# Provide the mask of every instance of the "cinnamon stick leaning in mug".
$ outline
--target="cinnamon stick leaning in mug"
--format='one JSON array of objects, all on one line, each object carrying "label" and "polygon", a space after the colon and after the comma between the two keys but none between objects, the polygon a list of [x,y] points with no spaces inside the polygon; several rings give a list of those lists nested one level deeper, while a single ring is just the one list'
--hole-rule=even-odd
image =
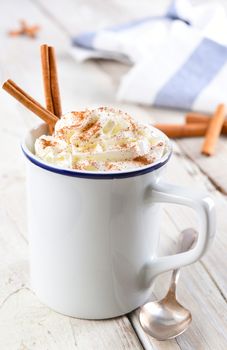
[{"label": "cinnamon stick leaning in mug", "polygon": [[3,84],[2,88],[6,91],[12,96],[16,99],[27,108],[34,113],[48,124],[52,130],[54,126],[58,119],[55,115],[47,110],[23,90],[11,80],[9,79]]},{"label": "cinnamon stick leaning in mug", "polygon": [[226,109],[224,104],[219,104],[216,110],[214,115],[211,119],[208,125],[204,142],[202,146],[202,148],[201,152],[205,155],[209,156],[214,154],[215,148],[216,143],[221,132],[225,118]]},{"label": "cinnamon stick leaning in mug", "polygon": [[[188,124],[203,123],[208,124],[211,120],[212,116],[207,115],[198,113],[196,113],[190,112],[192,113],[188,113],[185,117],[185,122]],[[225,119],[225,120],[222,127],[221,133],[223,134],[227,134],[227,119]]]},{"label": "cinnamon stick leaning in mug", "polygon": [[62,114],[61,102],[57,71],[56,58],[54,48],[45,44],[40,47],[41,56],[41,60],[43,80],[44,89],[46,104],[47,109],[58,117],[60,117]]}]

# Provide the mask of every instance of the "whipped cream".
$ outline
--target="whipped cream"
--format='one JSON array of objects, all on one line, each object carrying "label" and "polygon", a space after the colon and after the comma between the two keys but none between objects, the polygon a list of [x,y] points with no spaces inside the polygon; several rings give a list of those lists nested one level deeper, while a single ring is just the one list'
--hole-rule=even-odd
[{"label": "whipped cream", "polygon": [[73,112],[63,115],[56,124],[54,132],[52,136],[43,135],[38,138],[35,143],[35,154],[41,159],[49,163],[66,168],[90,171],[118,171],[145,166],[157,161],[165,154],[166,148],[166,141],[157,130],[150,125],[137,122],[124,112],[105,107],[77,112]]}]

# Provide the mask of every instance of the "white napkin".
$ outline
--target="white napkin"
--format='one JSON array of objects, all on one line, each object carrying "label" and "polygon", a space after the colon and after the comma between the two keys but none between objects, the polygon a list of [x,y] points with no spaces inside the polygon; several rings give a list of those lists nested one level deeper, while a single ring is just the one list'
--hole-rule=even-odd
[{"label": "white napkin", "polygon": [[224,9],[218,4],[205,4],[194,6],[187,0],[174,0],[164,16],[140,18],[118,26],[94,32],[83,33],[73,38],[73,56],[80,61],[90,58],[103,58],[123,61],[133,66],[128,73],[122,78],[117,95],[118,99],[138,103],[149,105],[206,111],[213,111],[218,103],[227,101],[227,17]]}]

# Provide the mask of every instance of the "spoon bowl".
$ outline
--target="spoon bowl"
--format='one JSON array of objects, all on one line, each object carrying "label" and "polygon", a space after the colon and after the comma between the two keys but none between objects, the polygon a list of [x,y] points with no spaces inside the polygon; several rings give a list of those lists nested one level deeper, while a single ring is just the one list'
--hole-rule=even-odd
[{"label": "spoon bowl", "polygon": [[140,312],[140,322],[144,330],[150,335],[159,340],[164,340],[173,338],[183,333],[188,327],[191,322],[192,318],[190,311],[188,310],[175,300],[170,297],[169,299],[168,294],[163,300],[156,302],[150,302],[144,305],[143,312]]}]

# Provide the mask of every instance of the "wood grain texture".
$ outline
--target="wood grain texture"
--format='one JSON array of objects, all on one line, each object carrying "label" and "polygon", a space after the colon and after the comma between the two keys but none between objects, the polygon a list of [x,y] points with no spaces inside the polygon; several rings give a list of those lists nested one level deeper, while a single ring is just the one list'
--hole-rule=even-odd
[{"label": "wood grain texture", "polygon": [[85,350],[89,349],[93,350],[98,349],[117,349],[121,350],[132,349],[142,349],[142,348],[127,318],[123,317],[114,320],[102,321],[91,321],[79,320],[64,316],[53,311],[41,304],[35,295],[27,288],[21,288],[10,295],[0,307],[0,328],[1,332],[0,341],[0,348],[10,350],[20,349],[27,350],[33,349],[42,350],[57,350],[78,349]]},{"label": "wood grain texture", "polygon": [[[217,222],[217,229],[215,238],[210,248],[202,260],[202,263],[222,293],[225,299],[227,299],[227,294],[226,271],[227,264],[224,258],[227,251],[227,238],[226,234],[227,228],[227,222],[226,217],[227,207],[226,198],[220,194],[220,193],[212,184],[207,176],[201,173],[197,165],[192,162],[188,159],[183,157],[181,153],[176,153],[176,162],[169,163],[169,177],[170,181],[174,182],[176,177],[175,175],[177,172],[178,182],[181,184],[192,188],[197,191],[202,190],[208,191],[213,198],[216,206]],[[196,224],[196,217],[192,210],[181,207],[181,215],[177,215],[176,207],[168,206],[167,210],[169,215],[179,231]]]},{"label": "wood grain texture", "polygon": [[[94,0],[88,3],[82,0],[72,1],[74,0],[69,0],[65,3],[59,3],[57,7],[54,0],[50,0],[47,2],[44,0],[35,0],[37,6],[44,10],[47,15],[51,17],[52,20],[59,24],[59,26],[72,36],[77,34],[81,31],[89,31],[101,29],[101,28],[122,23],[129,21],[134,18],[138,18],[146,16],[149,14],[155,15],[161,15],[164,13],[171,2],[171,0],[164,0],[160,2],[145,0],[143,0],[139,7],[137,0],[126,0],[122,1],[118,0],[104,2],[99,0]],[[63,12],[65,16],[62,16]]]},{"label": "wood grain texture", "polygon": [[[186,306],[192,310],[193,322],[189,330],[175,340],[160,342],[149,337],[141,330],[136,314],[107,321],[87,321],[74,319],[55,313],[42,304],[30,290],[28,282],[28,255],[25,207],[25,176],[22,157],[19,146],[19,141],[27,128],[37,123],[36,118],[26,111],[3,92],[0,92],[1,118],[0,129],[0,303],[0,350],[93,349],[130,349],[193,350],[226,349],[227,340],[226,307],[227,290],[226,277],[227,262],[225,258],[227,247],[226,199],[222,194],[227,190],[226,173],[226,139],[222,138],[218,144],[217,155],[208,159],[199,154],[203,139],[186,139],[174,144],[174,156],[167,169],[166,179],[171,182],[189,186],[194,190],[196,186],[207,190],[214,196],[218,213],[218,224],[217,235],[209,252],[200,262],[183,270],[178,291],[178,299]],[[18,2],[8,0],[4,5],[4,15],[1,19],[0,30],[0,70],[4,80],[9,77],[16,80],[37,99],[43,104],[41,69],[39,59],[39,45],[45,42],[56,47],[59,77],[64,112],[89,106],[110,105],[126,110],[141,121],[180,123],[184,117],[184,112],[163,110],[116,102],[115,95],[122,74],[127,71],[128,67],[112,62],[90,61],[80,65],[71,57],[69,37],[83,30],[91,30],[122,22],[130,18],[146,15],[150,12],[160,15],[169,1],[158,2],[142,0],[139,7],[137,1],[133,0],[103,2],[97,0],[87,3],[81,0],[68,0],[55,6],[55,1],[34,0],[36,1],[22,0]],[[179,232],[184,228],[195,225],[196,217],[190,209],[168,205],[164,209],[164,217],[162,221],[160,255],[175,251],[175,245]],[[31,18],[32,23],[41,25],[42,29],[37,39],[29,41],[24,38],[9,39],[5,33],[21,18]],[[168,287],[169,274],[165,274],[156,280],[153,298],[161,298]]]},{"label": "wood grain texture", "polygon": [[[178,298],[181,303],[191,310],[193,318],[193,322],[187,332],[173,340],[165,342],[159,342],[144,334],[138,333],[141,338],[141,343],[144,337],[152,345],[154,349],[216,349],[225,350],[227,342],[226,329],[227,325],[226,282],[226,264],[223,258],[226,254],[227,248],[227,242],[226,235],[222,233],[227,230],[227,224],[226,220],[221,220],[218,224],[216,237],[207,254],[201,261],[193,265],[183,269],[179,284],[177,291]],[[193,186],[194,190],[205,190],[210,192],[216,203],[218,211],[222,208],[224,214],[219,214],[218,218],[223,217],[227,210],[226,201],[212,185],[205,175],[201,174],[198,167],[180,153],[176,144],[175,150],[172,160],[168,165],[166,177],[172,183],[176,182],[176,174],[179,185],[191,187]],[[196,227],[196,214],[190,209],[175,205],[163,205],[164,212],[162,222],[160,248],[159,255],[173,254],[176,250],[176,243],[179,235],[182,230],[188,227]],[[151,298],[153,300],[163,298],[169,285],[170,273],[166,273],[156,279],[153,292]],[[134,315],[133,323],[139,327],[137,315],[138,310]]]},{"label": "wood grain texture", "polygon": [[184,153],[192,160],[197,164],[201,171],[205,173],[209,177],[211,181],[223,194],[227,195],[227,178],[226,174],[227,164],[227,156],[226,158],[227,150],[227,142],[226,136],[221,136],[218,141],[216,147],[216,151],[215,155],[209,158],[199,153],[203,142],[203,138],[193,139],[193,141],[188,139],[180,140],[178,142]]},{"label": "wood grain texture", "polygon": [[[28,128],[37,123],[36,119],[16,102],[12,101],[2,90],[0,96],[1,109],[0,140],[0,153],[1,159],[0,180],[0,350],[57,349],[142,349],[141,345],[127,317],[106,321],[94,322],[72,319],[56,313],[41,304],[34,294],[29,290],[28,275],[28,259],[27,236],[25,208],[25,174],[22,157],[19,145],[20,140]],[[77,67],[77,77],[72,80],[72,72],[76,66],[66,48],[68,37],[46,16],[35,6],[31,2],[24,0],[18,5],[13,1],[7,2],[4,6],[5,17],[1,22],[1,38],[0,49],[5,52],[0,58],[0,70],[5,78],[12,77],[25,87],[30,89],[32,95],[43,104],[41,73],[39,58],[39,47],[42,42],[52,42],[58,51],[61,84],[65,93],[64,99],[66,111],[72,109],[98,104],[107,104],[107,99],[111,104],[112,87],[108,78],[97,68],[95,64],[90,62],[81,69]],[[15,39],[9,39],[5,34],[12,24],[25,15],[42,25],[42,30],[38,39],[34,41],[28,41],[21,38]],[[20,10],[26,8],[26,14]],[[99,89],[96,85],[97,80],[99,81]],[[87,87],[83,84],[86,80]],[[11,11],[13,5],[15,11]]]}]

